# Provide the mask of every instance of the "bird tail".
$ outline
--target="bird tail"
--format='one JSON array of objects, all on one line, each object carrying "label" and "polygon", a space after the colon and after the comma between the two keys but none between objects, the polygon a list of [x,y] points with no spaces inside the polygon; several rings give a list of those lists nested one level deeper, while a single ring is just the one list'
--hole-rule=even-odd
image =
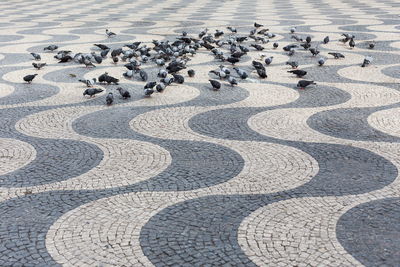
[{"label": "bird tail", "polygon": [[86,80],[79,79],[78,81],[79,81],[86,84]]}]

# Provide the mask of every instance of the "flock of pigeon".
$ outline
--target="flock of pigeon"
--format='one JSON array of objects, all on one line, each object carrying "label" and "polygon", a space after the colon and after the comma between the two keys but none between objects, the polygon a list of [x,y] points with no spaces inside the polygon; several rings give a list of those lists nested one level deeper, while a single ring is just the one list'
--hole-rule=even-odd
[{"label": "flock of pigeon", "polygon": [[[222,81],[226,81],[232,86],[238,85],[238,79],[248,79],[249,73],[245,70],[234,65],[242,60],[240,58],[252,50],[261,51],[265,49],[264,45],[276,36],[261,24],[254,23],[254,27],[247,36],[239,36],[235,27],[227,27],[228,34],[216,29],[214,34],[209,33],[207,28],[201,31],[197,36],[191,37],[185,31],[173,41],[163,41],[153,40],[151,47],[141,42],[135,42],[113,50],[105,44],[93,44],[101,51],[88,53],[74,53],[70,51],[62,50],[58,51],[58,45],[50,45],[44,48],[44,51],[58,52],[54,57],[60,63],[73,62],[84,65],[88,68],[100,64],[110,55],[113,63],[126,62],[125,66],[127,70],[121,75],[127,79],[132,79],[135,75],[139,76],[141,81],[145,82],[143,95],[149,97],[156,91],[160,93],[173,83],[182,84],[186,80],[180,72],[188,68],[187,64],[199,49],[205,49],[214,55],[215,59],[219,61],[219,67],[215,70],[210,71],[210,75],[215,75],[214,79],[209,80],[213,90],[220,90]],[[296,26],[290,29],[294,42],[283,47],[283,51],[291,56],[299,49],[308,50],[314,58],[320,53],[318,46],[312,47],[312,39],[309,35],[304,40],[296,34]],[[106,72],[97,78],[87,79],[78,79],[88,87],[82,95],[92,97],[104,90],[99,88],[93,88],[97,84],[113,84],[118,85],[119,79],[111,76]],[[267,78],[266,66],[270,65],[273,60],[273,56],[268,57],[264,54],[260,54],[264,62],[253,60],[252,65],[261,80]],[[160,81],[148,81],[150,75],[140,66],[153,63],[159,68],[157,75]],[[289,72],[300,78],[307,75],[307,71],[301,70],[297,61],[289,61],[285,63],[292,68]],[[344,33],[339,41],[348,44],[351,49],[355,47],[355,35]],[[298,88],[302,89],[317,83],[313,81],[300,79],[297,84]],[[129,91],[119,86],[117,90],[123,99],[131,98]],[[38,74],[31,74],[23,78],[24,82],[31,83]],[[114,100],[113,92],[109,92],[106,98],[106,104],[111,105]],[[367,56],[360,67],[365,67],[373,61],[373,57]],[[46,63],[32,62],[33,67],[39,70],[47,65]],[[336,52],[327,53],[336,59],[345,58],[343,54]],[[187,69],[187,77],[194,77],[196,72],[192,69]],[[323,66],[327,60],[322,57],[317,60],[318,66]],[[41,56],[36,53],[31,53],[34,60],[41,61]],[[106,28],[106,33],[109,38],[117,35]],[[330,40],[328,35],[321,42],[326,45]],[[274,42],[271,49],[276,49],[280,46],[278,42]],[[372,41],[368,48],[373,49],[375,45]],[[233,65],[232,70],[223,64]],[[71,73],[71,77],[77,77]]]}]

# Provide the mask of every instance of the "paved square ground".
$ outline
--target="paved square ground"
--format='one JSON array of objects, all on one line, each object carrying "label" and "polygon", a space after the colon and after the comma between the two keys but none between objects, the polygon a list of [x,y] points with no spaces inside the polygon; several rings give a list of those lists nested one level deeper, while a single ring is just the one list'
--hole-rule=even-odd
[{"label": "paved square ground", "polygon": [[[287,1],[205,0],[109,0],[42,0],[32,1],[2,0],[0,6],[0,266],[342,266],[400,266],[400,187],[398,173],[400,160],[400,2],[393,0],[291,0]],[[149,98],[143,97],[143,80],[123,78],[124,62],[113,63],[109,56],[93,69],[71,62],[57,64],[56,52],[46,52],[42,49],[51,44],[59,45],[59,49],[85,53],[101,51],[92,44],[104,44],[114,49],[139,40],[151,47],[152,40],[173,40],[184,31],[195,38],[205,27],[212,33],[219,29],[230,35],[227,25],[236,27],[238,36],[248,36],[256,21],[276,36],[265,36],[264,51],[250,50],[237,65],[251,74],[233,88],[224,80],[220,91],[213,91],[208,81],[214,75],[207,73],[220,65],[211,52],[201,47],[187,64],[197,72],[192,79],[182,70],[186,83],[170,85],[163,93],[155,93]],[[77,80],[97,77],[105,72],[120,79],[120,86],[129,90],[133,97],[125,100],[118,97],[117,85],[98,85],[105,91],[93,98],[82,97],[85,86]],[[294,42],[290,29],[295,26],[298,38],[312,37],[312,47],[318,46],[320,54],[314,58],[307,50],[298,49],[292,57],[281,48]],[[299,79],[286,71],[292,69],[284,63],[290,60],[298,61],[301,68],[309,73],[304,77],[318,83],[303,90],[295,88]],[[260,60],[261,53],[274,57],[272,64],[266,67],[268,78],[260,80],[251,65],[251,60]],[[40,70],[33,69],[31,52],[39,53],[47,66]],[[352,49],[340,41],[342,32],[355,35],[356,47]],[[158,80],[154,63],[142,64],[152,80]],[[104,105],[107,92],[114,92],[115,100],[112,106]],[[21,80],[26,74],[38,74],[30,85]],[[364,68],[360,66],[366,56],[374,58],[372,64]],[[341,52],[345,59],[335,59],[327,52]],[[105,33],[106,27],[117,34],[109,39]],[[316,64],[320,57],[327,59],[323,67]],[[321,43],[325,36],[331,37],[328,44]]]}]

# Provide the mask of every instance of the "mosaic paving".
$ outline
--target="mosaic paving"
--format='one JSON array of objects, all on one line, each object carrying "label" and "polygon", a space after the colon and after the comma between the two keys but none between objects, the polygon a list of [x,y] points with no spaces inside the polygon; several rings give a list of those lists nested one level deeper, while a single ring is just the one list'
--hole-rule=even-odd
[{"label": "mosaic paving", "polygon": [[[0,27],[0,266],[395,266],[400,266],[400,59],[400,3],[394,0],[372,1],[351,0],[225,1],[200,0],[136,1],[7,0],[1,2]],[[251,67],[251,61],[260,57],[260,52],[253,49],[236,65],[249,70],[250,77],[232,88],[224,81],[220,91],[211,90],[208,73],[220,64],[208,50],[201,48],[188,64],[197,73],[193,79],[185,75],[185,84],[169,86],[164,93],[145,98],[142,93],[144,81],[123,78],[124,62],[114,64],[109,56],[93,69],[72,63],[58,64],[53,52],[43,52],[44,47],[54,43],[64,50],[99,53],[95,43],[117,48],[135,41],[172,40],[184,31],[194,37],[203,29],[228,31],[227,26],[236,26],[239,35],[248,35],[256,20],[274,34],[262,53],[275,58],[267,68],[268,78],[261,80]],[[81,96],[86,86],[76,80],[97,77],[106,71],[120,79],[120,85],[99,85],[104,91],[92,99]],[[316,58],[301,49],[291,57],[281,48],[294,42],[290,29],[295,26],[299,37],[311,36],[321,52]],[[287,72],[291,68],[284,62],[297,59],[308,78],[318,84],[300,91],[296,86],[299,79]],[[107,92],[116,92],[118,86],[128,88],[133,97],[125,100],[116,96],[113,106],[104,105]],[[39,53],[47,66],[39,70],[33,69],[31,52]],[[355,34],[356,48],[351,48],[340,41],[343,33]],[[32,84],[23,83],[22,76],[38,73]],[[374,58],[372,64],[364,68],[359,67],[366,55]],[[327,52],[341,52],[345,59],[334,59]],[[157,69],[144,66],[153,80]],[[105,32],[106,27],[118,35],[108,38]],[[327,59],[322,67],[316,63],[320,57]],[[330,36],[330,43],[320,44],[325,36]],[[273,42],[279,43],[279,48],[273,49]],[[375,49],[368,48],[372,41]]]}]

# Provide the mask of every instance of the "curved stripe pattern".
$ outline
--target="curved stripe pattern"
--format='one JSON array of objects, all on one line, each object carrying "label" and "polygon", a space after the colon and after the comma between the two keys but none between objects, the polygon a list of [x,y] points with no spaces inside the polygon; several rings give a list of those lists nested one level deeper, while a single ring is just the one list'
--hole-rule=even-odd
[{"label": "curved stripe pattern", "polygon": [[[171,266],[253,266],[284,265],[359,266],[396,265],[399,257],[399,136],[399,41],[400,5],[391,0],[378,1],[257,1],[251,4],[244,0],[222,1],[199,0],[139,1],[118,0],[108,3],[98,0],[87,0],[83,8],[71,8],[76,2],[41,0],[28,4],[20,0],[10,0],[1,6],[0,25],[0,225],[0,266]],[[196,76],[190,79],[184,70],[185,84],[172,84],[164,92],[143,98],[143,81],[122,77],[126,62],[113,63],[109,56],[93,69],[71,62],[63,64],[54,59],[55,52],[43,51],[44,47],[55,43],[62,50],[100,53],[93,43],[102,43],[114,49],[137,40],[152,48],[152,40],[174,40],[184,31],[195,38],[202,29],[208,28],[211,35],[217,28],[230,35],[227,25],[235,25],[241,37],[249,34],[255,21],[264,24],[275,37],[265,37],[264,51],[250,50],[237,65],[249,72],[249,77],[232,88],[223,80],[221,90],[213,91],[208,80],[217,78],[208,72],[227,62],[218,62],[210,52],[202,48],[194,55],[187,55],[189,68],[195,69]],[[86,86],[76,80],[97,77],[105,72],[120,79],[120,85],[97,85],[105,91],[93,98],[84,98],[82,93]],[[294,42],[290,29],[295,26],[299,38],[312,37],[311,45],[321,51],[317,57],[300,47],[291,57],[281,48]],[[314,80],[318,83],[303,90],[296,88],[299,78],[290,73],[286,61],[299,61],[299,68],[308,72],[304,79]],[[252,60],[263,61],[261,53],[275,58],[266,69],[269,78],[260,80],[251,65]],[[40,53],[47,66],[40,70],[33,69],[31,52]],[[151,80],[157,80],[158,67],[153,64],[141,64]],[[340,42],[342,33],[355,34],[356,48]],[[118,86],[128,89],[133,97],[126,100],[119,98]],[[115,99],[113,106],[105,106],[105,96],[113,91]],[[38,72],[32,84],[23,83],[22,77]],[[359,67],[367,54],[375,60],[365,68]],[[328,52],[344,53],[345,59],[334,59]],[[108,38],[105,33],[106,27],[118,35]],[[317,66],[320,56],[326,59],[324,66]],[[329,35],[331,42],[322,45],[321,40]],[[279,43],[279,48],[273,49],[273,42]],[[253,41],[242,43],[248,47]],[[373,41],[375,49],[368,48]]]}]

